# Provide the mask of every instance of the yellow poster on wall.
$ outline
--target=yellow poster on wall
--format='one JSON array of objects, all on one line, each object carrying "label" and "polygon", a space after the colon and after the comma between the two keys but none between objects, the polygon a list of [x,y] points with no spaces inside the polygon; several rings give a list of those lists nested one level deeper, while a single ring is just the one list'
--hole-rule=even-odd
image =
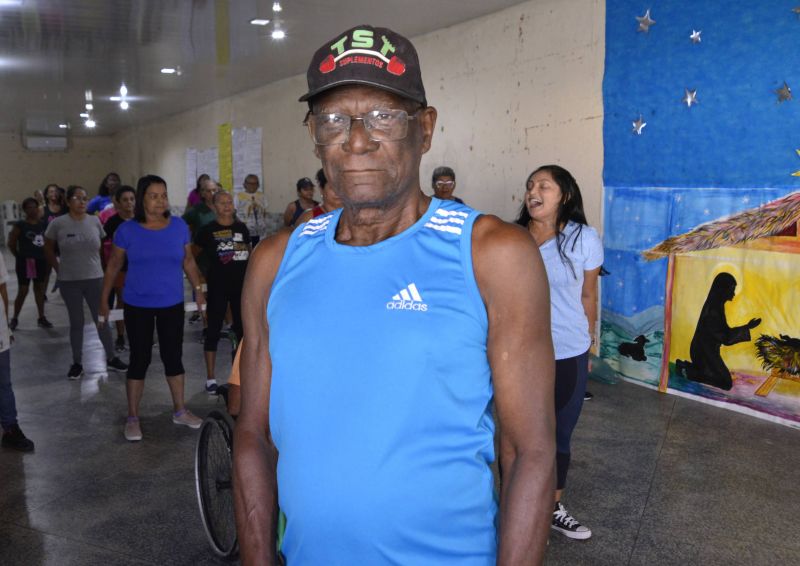
[{"label": "yellow poster on wall", "polygon": [[232,129],[230,123],[226,123],[219,126],[218,133],[219,181],[226,191],[233,192],[233,162],[232,139]]}]

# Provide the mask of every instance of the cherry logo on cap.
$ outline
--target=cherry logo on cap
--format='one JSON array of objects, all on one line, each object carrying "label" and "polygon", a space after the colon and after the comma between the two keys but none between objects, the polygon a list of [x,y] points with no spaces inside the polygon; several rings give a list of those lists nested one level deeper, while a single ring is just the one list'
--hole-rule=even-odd
[{"label": "cherry logo on cap", "polygon": [[387,71],[395,75],[399,76],[405,73],[406,69],[406,66],[404,62],[396,56],[392,56],[387,66]]},{"label": "cherry logo on cap", "polygon": [[324,74],[326,74],[334,70],[336,66],[335,60],[332,54],[327,57],[321,62],[319,66],[319,71]]}]

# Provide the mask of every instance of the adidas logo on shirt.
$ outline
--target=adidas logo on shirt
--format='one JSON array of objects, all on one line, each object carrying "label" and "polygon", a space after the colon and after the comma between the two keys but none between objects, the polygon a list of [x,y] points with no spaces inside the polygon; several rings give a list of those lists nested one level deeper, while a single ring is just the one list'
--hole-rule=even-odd
[{"label": "adidas logo on shirt", "polygon": [[424,312],[428,310],[428,305],[424,303],[422,298],[415,284],[411,282],[407,287],[402,289],[396,294],[392,296],[392,300],[386,303],[387,310],[407,310]]}]

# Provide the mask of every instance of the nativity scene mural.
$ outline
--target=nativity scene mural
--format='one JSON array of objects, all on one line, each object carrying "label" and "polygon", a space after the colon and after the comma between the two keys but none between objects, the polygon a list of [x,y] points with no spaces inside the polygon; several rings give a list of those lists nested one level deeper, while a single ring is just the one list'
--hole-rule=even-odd
[{"label": "nativity scene mural", "polygon": [[[607,276],[601,279],[601,340],[593,375],[599,378],[613,377],[800,428],[800,182],[800,99],[791,92],[800,82],[793,56],[800,39],[800,19],[789,4],[778,2],[757,3],[734,0],[728,2],[664,3],[652,7],[642,26],[643,6],[632,0],[620,0],[606,5],[606,55],[603,85],[604,116],[603,229]],[[746,38],[738,31],[745,27],[751,31]]]}]

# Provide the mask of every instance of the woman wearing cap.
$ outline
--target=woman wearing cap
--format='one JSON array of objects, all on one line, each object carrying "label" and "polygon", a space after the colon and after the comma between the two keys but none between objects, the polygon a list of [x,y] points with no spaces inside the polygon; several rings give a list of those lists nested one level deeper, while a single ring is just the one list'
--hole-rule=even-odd
[{"label": "woman wearing cap", "polygon": [[311,209],[319,203],[313,199],[314,195],[314,184],[309,178],[305,177],[297,181],[296,187],[298,198],[288,205],[284,213],[284,225],[288,227],[294,227],[301,215],[307,210]]}]

